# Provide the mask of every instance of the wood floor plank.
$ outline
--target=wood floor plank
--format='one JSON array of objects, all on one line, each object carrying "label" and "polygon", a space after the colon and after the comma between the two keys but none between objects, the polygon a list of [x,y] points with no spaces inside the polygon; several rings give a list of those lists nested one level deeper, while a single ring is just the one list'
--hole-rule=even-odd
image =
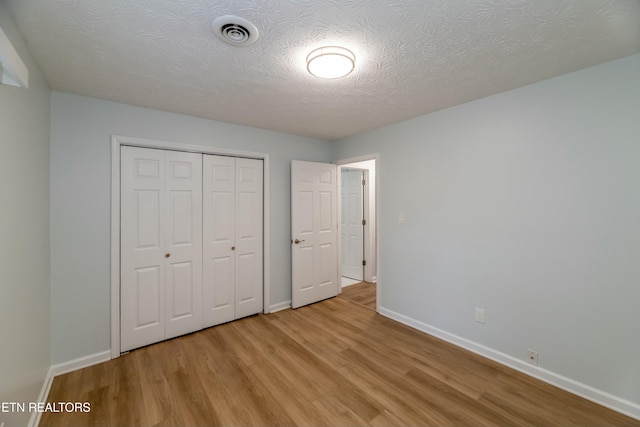
[{"label": "wood floor plank", "polygon": [[201,426],[205,427],[219,422],[217,415],[210,402],[207,394],[200,381],[194,381],[194,378],[185,371],[176,371],[167,376],[167,384],[170,390],[178,412],[172,410],[170,414],[175,420],[179,414],[180,425],[191,426]]},{"label": "wood floor plank", "polygon": [[346,298],[361,305],[373,310],[376,310],[376,283],[362,282],[342,288],[342,297]]},{"label": "wood floor plank", "polygon": [[198,366],[198,361],[194,360],[191,366],[191,378],[196,380],[206,392],[210,403],[216,415],[209,425],[237,425],[256,426],[273,418],[270,410],[265,410],[262,403],[264,399],[264,392],[253,387],[246,371],[246,366],[239,356],[239,352],[246,348],[243,337],[239,337],[234,333],[232,325],[228,324],[221,328],[208,330],[193,340],[203,345],[203,351],[199,352],[194,348],[192,352],[199,359],[206,351],[211,359],[206,360],[207,367]]},{"label": "wood floor plank", "polygon": [[184,353],[181,345],[185,337],[180,337],[173,340],[161,342],[156,344],[138,349],[120,358],[114,360],[118,361],[123,357],[134,357],[138,366],[138,370],[142,381],[147,382],[154,382],[166,378],[167,375],[185,369]]},{"label": "wood floor plank", "polygon": [[[640,421],[634,420],[630,422],[630,418],[611,410],[594,404],[577,396],[560,390],[555,387],[518,372],[505,369],[505,372],[494,381],[487,392],[481,397],[480,402],[488,409],[508,413],[511,419],[517,420],[526,413],[526,418],[537,420],[536,426],[544,423],[551,426],[613,426],[640,425]],[[539,402],[546,402],[540,406]]]},{"label": "wood floor plank", "polygon": [[384,411],[371,421],[370,426],[373,427],[396,427],[401,426],[407,424],[403,420],[390,413],[388,410],[384,410]]},{"label": "wood floor plank", "polygon": [[457,387],[442,379],[431,376],[418,369],[414,369],[404,376],[408,387],[415,387],[419,390],[429,390],[429,400],[435,407],[442,408],[446,408],[446,417],[448,420],[458,416],[460,420],[453,425],[489,425],[494,426],[507,425],[511,425],[511,420],[498,411],[491,410],[482,404],[475,398],[467,393],[460,393]]},{"label": "wood floor plank", "polygon": [[275,365],[270,360],[266,359],[259,364],[255,364],[248,367],[250,373],[256,380],[269,385],[269,392],[273,398],[279,402],[286,402],[286,411],[289,416],[295,425],[306,426],[329,426],[333,425],[331,420],[318,411],[310,410],[312,403],[302,393],[293,393],[290,391],[295,390],[295,384],[291,382],[279,373]]},{"label": "wood floor plank", "polygon": [[80,427],[225,426],[401,426],[640,426],[640,422],[600,406],[377,314],[374,310],[341,296],[299,309],[254,316],[139,349],[108,362],[56,377],[50,391],[48,402],[90,402],[90,413],[44,413],[40,426]]},{"label": "wood floor plank", "polygon": [[438,420],[429,414],[422,405],[409,395],[388,382],[387,379],[378,372],[373,370],[354,361],[354,363],[340,368],[340,373],[362,389],[366,390],[369,395],[383,407],[394,416],[402,420],[404,425],[423,426],[434,426],[438,425]]},{"label": "wood floor plank", "polygon": [[144,409],[147,416],[147,421],[150,426],[162,425],[170,420],[177,422],[183,421],[176,416],[180,414],[177,401],[174,398],[168,379],[164,378],[153,382],[141,381],[141,387],[144,403]]},{"label": "wood floor plank", "polygon": [[366,425],[369,423],[357,414],[346,404],[337,397],[331,394],[328,394],[313,402],[318,411],[327,413],[328,415],[336,426],[354,427]]},{"label": "wood floor plank", "polygon": [[350,346],[350,343],[344,340],[335,332],[316,327],[305,315],[295,310],[287,310],[268,317],[270,322],[291,339],[308,348],[317,355],[329,363],[340,364],[346,363],[340,357],[340,352]]}]

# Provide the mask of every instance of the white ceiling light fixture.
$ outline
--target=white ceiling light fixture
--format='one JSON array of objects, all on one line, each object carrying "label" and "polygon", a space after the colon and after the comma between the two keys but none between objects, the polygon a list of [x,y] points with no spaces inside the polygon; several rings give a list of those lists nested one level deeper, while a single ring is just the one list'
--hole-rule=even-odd
[{"label": "white ceiling light fixture", "polygon": [[343,77],[351,73],[355,67],[355,55],[349,50],[345,48],[337,46],[326,46],[314,50],[306,57],[307,65],[307,69],[309,73],[317,77],[327,79],[334,79]]},{"label": "white ceiling light fixture", "polygon": [[215,35],[220,39],[225,42],[235,46],[247,46],[255,43],[258,38],[259,34],[257,27],[249,21],[240,17],[232,15],[226,15],[214,19],[212,23],[212,29]]}]

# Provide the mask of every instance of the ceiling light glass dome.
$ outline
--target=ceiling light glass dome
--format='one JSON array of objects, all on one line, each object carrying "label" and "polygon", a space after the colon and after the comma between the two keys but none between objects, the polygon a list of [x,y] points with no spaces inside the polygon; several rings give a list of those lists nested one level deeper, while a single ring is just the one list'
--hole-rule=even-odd
[{"label": "ceiling light glass dome", "polygon": [[313,75],[320,78],[333,79],[343,77],[349,74],[354,70],[355,64],[355,55],[348,49],[336,46],[327,46],[313,50],[307,57],[307,70]]}]

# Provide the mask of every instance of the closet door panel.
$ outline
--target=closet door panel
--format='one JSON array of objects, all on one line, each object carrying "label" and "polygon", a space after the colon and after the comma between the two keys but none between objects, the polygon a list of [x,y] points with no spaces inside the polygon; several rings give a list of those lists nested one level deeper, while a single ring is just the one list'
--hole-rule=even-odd
[{"label": "closet door panel", "polygon": [[202,328],[202,306],[201,302],[202,288],[202,154],[169,151],[165,151],[165,168],[166,172],[165,185],[166,200],[165,249],[165,293],[166,339],[198,330]]},{"label": "closet door panel", "polygon": [[165,329],[164,304],[164,235],[162,228],[165,221],[165,212],[162,208],[165,201],[164,182],[165,168],[163,151],[130,147],[122,147],[121,154],[121,351],[126,351],[164,339]]},{"label": "closet door panel", "polygon": [[256,272],[256,266],[262,263],[257,259],[257,254],[253,253],[246,253],[244,254],[239,254],[236,261],[237,265],[236,284],[236,318],[239,318],[255,314],[262,311],[262,287],[257,285],[261,283],[261,279]]},{"label": "closet door panel", "polygon": [[236,163],[236,244],[237,248],[236,261],[236,319],[261,312],[263,308],[263,160],[237,158]]},{"label": "closet door panel", "polygon": [[203,286],[204,327],[211,326],[230,321],[235,318],[235,243],[234,239],[235,223],[235,159],[231,157],[204,155],[203,160],[204,177],[203,182],[203,228],[204,244],[203,253],[204,263]]}]

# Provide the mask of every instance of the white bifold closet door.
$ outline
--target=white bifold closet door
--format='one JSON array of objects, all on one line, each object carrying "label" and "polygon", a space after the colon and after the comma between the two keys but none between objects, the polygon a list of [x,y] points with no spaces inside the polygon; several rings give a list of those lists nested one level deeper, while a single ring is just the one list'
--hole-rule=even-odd
[{"label": "white bifold closet door", "polygon": [[121,156],[121,351],[125,351],[197,330],[202,327],[202,155],[198,154],[133,147],[122,147]]},{"label": "white bifold closet door", "polygon": [[261,312],[263,308],[263,160],[258,160],[124,146],[121,153],[121,351],[126,351],[204,328]]},{"label": "white bifold closet door", "polygon": [[204,305],[203,324],[208,327],[261,312],[263,304],[263,160],[228,157],[204,154],[203,159],[203,232],[204,238],[203,257],[204,261],[203,280],[203,301]]}]

